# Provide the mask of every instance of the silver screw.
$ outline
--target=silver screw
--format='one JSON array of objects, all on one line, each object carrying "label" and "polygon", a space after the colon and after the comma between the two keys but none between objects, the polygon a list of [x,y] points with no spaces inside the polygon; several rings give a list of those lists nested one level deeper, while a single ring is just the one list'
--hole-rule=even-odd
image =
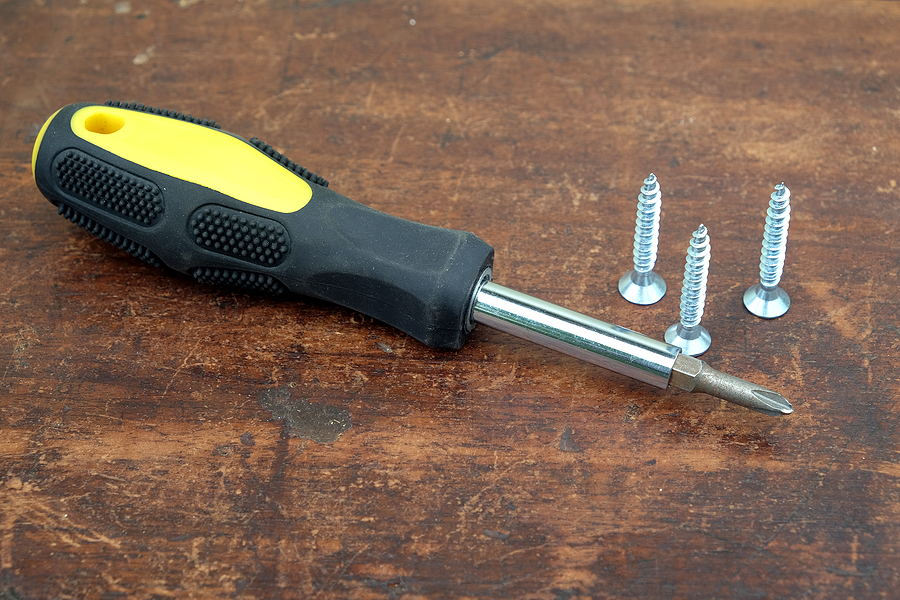
[{"label": "silver screw", "polygon": [[683,353],[692,356],[703,354],[711,345],[711,335],[700,323],[704,311],[710,258],[710,240],[706,226],[701,224],[693,234],[687,252],[680,308],[680,321],[668,328],[665,334],[665,341],[682,349]]},{"label": "silver screw", "polygon": [[785,262],[786,246],[790,216],[790,190],[782,183],[775,186],[775,190],[771,195],[766,220],[760,263],[760,283],[750,287],[743,296],[744,305],[754,315],[764,318],[775,318],[784,315],[790,306],[790,299],[787,293],[779,286]]},{"label": "silver screw", "polygon": [[655,303],[661,299],[666,291],[666,284],[659,274],[653,271],[657,256],[659,226],[661,206],[661,192],[656,176],[651,173],[645,180],[638,198],[637,213],[633,251],[634,269],[622,276],[618,284],[619,291],[625,299],[635,304],[646,305]]}]

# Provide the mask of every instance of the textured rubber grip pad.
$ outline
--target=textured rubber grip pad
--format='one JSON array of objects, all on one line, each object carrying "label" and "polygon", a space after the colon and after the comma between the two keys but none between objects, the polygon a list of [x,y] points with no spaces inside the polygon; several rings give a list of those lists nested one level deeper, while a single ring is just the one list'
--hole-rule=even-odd
[{"label": "textured rubber grip pad", "polygon": [[282,294],[285,290],[284,286],[275,278],[267,275],[239,270],[205,268],[201,267],[193,270],[193,275],[198,282],[225,286],[256,291],[273,294]]},{"label": "textured rubber grip pad", "polygon": [[258,265],[273,266],[281,263],[289,253],[290,240],[283,226],[276,221],[226,207],[217,205],[206,205],[193,212],[189,221],[190,233],[198,246],[205,249],[244,260]]},{"label": "textured rubber grip pad", "polygon": [[157,267],[163,266],[159,258],[147,248],[108,228],[102,225],[71,207],[60,203],[57,210],[58,214],[102,240],[111,244],[145,262]]},{"label": "textured rubber grip pad", "polygon": [[80,199],[94,204],[143,226],[151,226],[157,222],[164,210],[164,204],[162,194],[158,186],[149,181],[135,176],[76,149],[68,149],[58,155],[54,161],[54,166],[60,187]]}]

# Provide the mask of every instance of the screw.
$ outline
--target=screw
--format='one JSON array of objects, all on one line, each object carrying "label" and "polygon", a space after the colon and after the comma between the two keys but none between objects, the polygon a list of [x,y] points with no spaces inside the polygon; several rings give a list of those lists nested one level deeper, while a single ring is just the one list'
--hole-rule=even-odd
[{"label": "screw", "polygon": [[659,225],[661,205],[661,194],[659,185],[655,175],[651,173],[645,180],[638,198],[637,215],[634,239],[634,269],[623,275],[618,284],[619,291],[625,299],[635,304],[646,305],[658,302],[666,292],[666,284],[660,275],[653,271],[657,256]]},{"label": "screw", "polygon": [[744,305],[754,315],[764,318],[776,318],[786,313],[790,306],[790,299],[787,293],[778,285],[782,276],[785,260],[787,236],[790,218],[790,190],[782,183],[775,186],[775,192],[772,193],[767,214],[760,263],[760,283],[750,287],[743,296]]},{"label": "screw", "polygon": [[710,241],[707,229],[702,223],[693,234],[687,252],[680,308],[680,321],[668,328],[665,334],[665,341],[681,348],[684,353],[691,356],[700,356],[711,346],[711,335],[700,323],[704,311],[710,258]]}]

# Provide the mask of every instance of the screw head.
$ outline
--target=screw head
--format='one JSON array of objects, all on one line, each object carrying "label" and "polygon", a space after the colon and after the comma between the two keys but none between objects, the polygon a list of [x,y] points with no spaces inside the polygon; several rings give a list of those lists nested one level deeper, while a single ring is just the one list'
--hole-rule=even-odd
[{"label": "screw head", "polygon": [[743,302],[748,311],[759,317],[769,319],[780,317],[786,313],[790,306],[790,298],[786,292],[781,288],[777,286],[773,288],[766,288],[759,284],[755,284],[746,291],[743,297]]},{"label": "screw head", "polygon": [[630,302],[640,305],[649,305],[658,302],[664,295],[666,291],[666,284],[660,275],[653,271],[641,273],[632,269],[620,278],[618,288],[622,296]]},{"label": "screw head", "polygon": [[668,343],[680,347],[683,353],[692,356],[699,356],[709,349],[711,342],[711,337],[709,333],[701,324],[690,328],[686,328],[679,322],[669,327],[665,333],[664,339]]}]

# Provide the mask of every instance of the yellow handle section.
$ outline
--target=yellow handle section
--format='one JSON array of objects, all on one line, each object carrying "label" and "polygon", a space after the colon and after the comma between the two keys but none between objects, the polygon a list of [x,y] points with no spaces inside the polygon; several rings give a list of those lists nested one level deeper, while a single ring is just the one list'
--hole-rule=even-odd
[{"label": "yellow handle section", "polygon": [[34,145],[32,155],[32,170],[35,181],[37,181],[37,178],[35,170],[37,161],[37,158],[42,140],[47,129],[56,116],[62,109],[62,108],[54,112],[52,116],[46,120],[39,132]]},{"label": "yellow handle section", "polygon": [[312,197],[312,190],[309,184],[242,140],[221,131],[162,116],[105,106],[89,106],[75,112],[71,120],[71,129],[79,137],[126,160],[158,172],[217,191],[251,205],[283,213],[292,213],[304,207]]}]

